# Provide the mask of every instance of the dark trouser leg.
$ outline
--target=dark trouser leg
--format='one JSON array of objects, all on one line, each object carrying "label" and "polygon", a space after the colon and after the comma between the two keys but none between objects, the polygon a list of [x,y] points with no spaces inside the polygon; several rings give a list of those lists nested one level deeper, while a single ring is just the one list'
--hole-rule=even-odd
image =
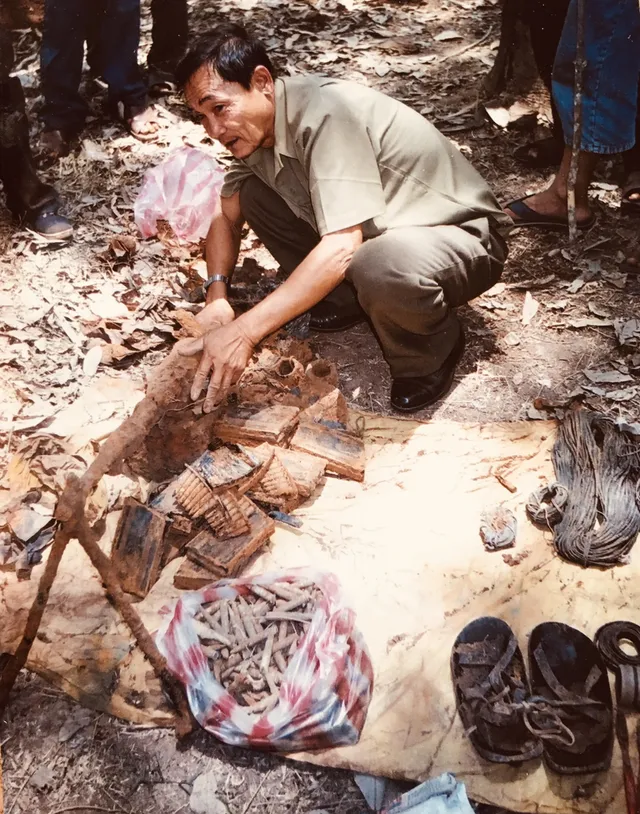
[{"label": "dark trouser leg", "polygon": [[106,0],[100,23],[100,56],[99,60],[103,77],[108,86],[109,104],[114,105],[120,102],[132,107],[143,107],[146,103],[146,88],[137,60],[140,32],[140,0]]},{"label": "dark trouser leg", "polygon": [[[294,270],[319,242],[320,238],[317,232],[306,222],[295,215],[280,196],[257,178],[249,178],[243,184],[240,191],[240,202],[242,214],[249,225],[286,274],[290,274]],[[355,295],[350,285],[342,283],[323,300],[334,304],[338,307],[355,302]]]},{"label": "dark trouser leg", "polygon": [[368,315],[377,335],[394,378],[422,377],[431,374],[440,368],[450,355],[460,335],[461,328],[453,310],[488,289],[499,279],[506,254],[506,246],[500,237],[489,232],[487,219],[479,219],[463,226],[410,227],[394,229],[366,242],[357,250],[347,272],[347,277],[354,285],[361,305]]},{"label": "dark trouser leg", "polygon": [[41,55],[41,83],[45,102],[43,107],[41,116],[46,130],[59,130],[68,131],[79,130],[83,125],[88,109],[79,92],[82,70],[84,41],[86,36],[88,19],[94,4],[85,0],[46,0]]},{"label": "dark trouser leg", "polygon": [[102,20],[103,11],[102,4],[99,0],[94,0],[90,13],[88,17],[86,35],[87,61],[91,74],[98,79],[102,75],[100,36],[100,28]]},{"label": "dark trouser leg", "polygon": [[[562,32],[570,0],[528,0],[524,5],[524,14],[529,26],[532,47],[536,64],[541,78],[549,91],[551,91],[552,73],[555,56]],[[552,96],[551,101],[554,135],[560,143],[564,144],[564,140],[561,122]]]},{"label": "dark trouser leg", "polygon": [[57,203],[56,191],[50,186],[41,182],[34,169],[29,142],[29,131],[25,108],[24,94],[19,80],[14,76],[0,82],[0,179],[5,191],[8,207],[17,218],[37,212],[45,205]]},{"label": "dark trouser leg", "polygon": [[149,69],[170,73],[174,72],[187,47],[188,41],[188,13],[187,0],[152,0],[151,4],[152,26],[152,43],[147,62]]},{"label": "dark trouser leg", "polygon": [[634,147],[623,153],[623,160],[625,173],[628,177],[632,173],[636,173],[640,172],[640,83],[639,81],[638,98],[638,112],[636,118],[635,133],[636,131],[636,138]]}]

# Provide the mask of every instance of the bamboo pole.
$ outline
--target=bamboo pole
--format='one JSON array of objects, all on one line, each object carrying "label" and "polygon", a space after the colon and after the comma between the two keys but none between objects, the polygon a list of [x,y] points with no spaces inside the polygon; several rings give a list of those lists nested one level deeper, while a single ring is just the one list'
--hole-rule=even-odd
[{"label": "bamboo pole", "polygon": [[575,190],[579,166],[582,134],[582,99],[584,70],[586,66],[585,53],[585,0],[577,0],[577,21],[576,28],[577,32],[574,85],[573,128],[572,151],[567,183],[567,202],[569,233],[569,238],[572,243],[577,239],[578,233],[576,217],[576,201]]}]

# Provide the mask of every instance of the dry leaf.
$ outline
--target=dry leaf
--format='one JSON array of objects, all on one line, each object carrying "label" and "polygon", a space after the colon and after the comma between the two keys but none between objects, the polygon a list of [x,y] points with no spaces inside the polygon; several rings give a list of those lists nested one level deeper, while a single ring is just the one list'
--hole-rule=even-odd
[{"label": "dry leaf", "polygon": [[640,335],[640,319],[634,318],[629,320],[619,319],[614,319],[613,324],[618,341],[621,346],[637,346]]},{"label": "dry leaf", "polygon": [[628,388],[612,391],[606,392],[606,398],[611,400],[620,402],[625,401],[629,401],[637,396],[638,388],[636,387],[630,387]]},{"label": "dry leaf", "polygon": [[114,319],[128,317],[130,316],[130,312],[126,305],[117,300],[112,294],[100,293],[88,294],[86,298],[90,310],[96,316],[105,319]]},{"label": "dry leaf", "polygon": [[484,105],[484,109],[493,123],[502,128],[506,128],[510,120],[509,110],[503,107],[492,107]]},{"label": "dry leaf", "polygon": [[462,39],[462,35],[454,30],[446,30],[434,36],[435,41],[446,41],[458,39]]},{"label": "dry leaf", "polygon": [[611,327],[613,324],[612,320],[594,317],[590,318],[572,319],[567,322],[568,326],[579,329],[582,328],[595,327],[593,328],[602,327]]},{"label": "dry leaf", "polygon": [[139,350],[132,350],[120,344],[109,344],[107,345],[101,346],[101,363],[104,365],[112,365],[117,363],[130,356],[139,352]]},{"label": "dry leaf", "polygon": [[112,255],[118,260],[130,260],[135,254],[137,250],[137,241],[135,237],[130,235],[121,235],[112,238],[109,244],[109,249]]},{"label": "dry leaf", "polygon": [[82,366],[83,368],[83,372],[88,376],[94,376],[102,359],[103,349],[103,345],[96,345],[90,349],[84,357]]},{"label": "dry leaf", "polygon": [[537,313],[539,308],[540,303],[534,298],[528,290],[525,295],[522,314],[522,324],[525,326],[529,325]]},{"label": "dry leaf", "polygon": [[104,437],[105,422],[110,421],[116,415],[114,429],[124,417],[128,415],[144,394],[141,385],[125,377],[103,376],[94,381],[75,402],[57,414],[44,433],[48,435],[64,437],[78,434],[82,428],[89,427],[89,432],[83,434],[84,441],[78,446],[83,446],[91,440]]},{"label": "dry leaf", "polygon": [[84,139],[82,142],[82,154],[90,161],[95,161],[107,163],[111,163],[111,157],[100,145],[88,139]]},{"label": "dry leaf", "polygon": [[619,371],[610,371],[584,370],[583,373],[591,382],[598,384],[617,383],[621,383],[633,381],[633,377]]}]

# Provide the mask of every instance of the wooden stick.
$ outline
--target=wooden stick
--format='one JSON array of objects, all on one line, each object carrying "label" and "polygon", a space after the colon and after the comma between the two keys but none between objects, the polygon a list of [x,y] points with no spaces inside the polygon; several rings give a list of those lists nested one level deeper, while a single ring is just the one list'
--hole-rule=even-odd
[{"label": "wooden stick", "polygon": [[53,545],[49,553],[43,574],[40,580],[37,593],[30,609],[22,638],[15,652],[3,669],[0,679],[0,719],[4,711],[9,699],[10,692],[19,673],[26,663],[33,643],[38,632],[51,589],[67,544],[71,538],[71,530],[68,525],[63,523],[56,530]]},{"label": "wooden stick", "polygon": [[582,134],[582,99],[584,70],[586,66],[585,53],[585,0],[577,0],[577,37],[574,76],[574,92],[572,154],[567,182],[567,201],[569,232],[569,238],[572,243],[577,239],[578,233],[576,217],[576,204],[575,189],[578,173]]},{"label": "wooden stick", "polygon": [[122,590],[111,563],[98,544],[96,534],[89,524],[84,514],[80,514],[76,529],[76,535],[102,580],[108,597],[120,614],[143,653],[152,666],[156,675],[160,680],[176,710],[175,728],[177,736],[181,738],[193,731],[194,725],[183,686],[169,671],[165,660],[132,604]]}]

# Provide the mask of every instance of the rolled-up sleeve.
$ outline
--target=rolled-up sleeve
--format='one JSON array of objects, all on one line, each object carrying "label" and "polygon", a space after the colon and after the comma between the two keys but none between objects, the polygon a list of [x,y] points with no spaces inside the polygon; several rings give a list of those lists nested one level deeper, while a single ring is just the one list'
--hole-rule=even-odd
[{"label": "rolled-up sleeve", "polygon": [[233,161],[225,173],[223,184],[220,193],[222,197],[230,197],[238,192],[244,181],[253,175],[252,170],[240,161]]},{"label": "rolled-up sleeve", "polygon": [[309,180],[309,192],[320,236],[361,224],[385,213],[385,199],[375,151],[365,124],[358,119],[343,100],[335,97],[335,102],[314,127],[307,129],[303,136],[302,161]]}]

